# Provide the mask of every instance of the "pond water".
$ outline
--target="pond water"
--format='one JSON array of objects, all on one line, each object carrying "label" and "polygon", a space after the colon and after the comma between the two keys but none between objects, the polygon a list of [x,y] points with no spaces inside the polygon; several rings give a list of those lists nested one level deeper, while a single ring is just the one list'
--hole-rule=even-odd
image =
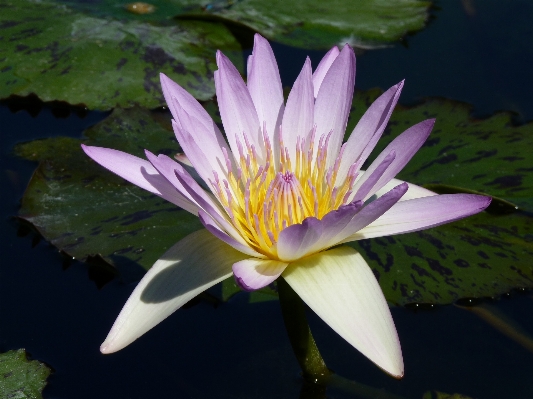
[{"label": "pond water", "polygon": [[[151,398],[168,397],[191,398],[303,398],[327,397],[301,392],[302,380],[284,328],[278,303],[274,301],[249,304],[244,292],[218,307],[204,300],[178,312],[127,348],[113,355],[101,355],[98,348],[135,284],[116,279],[99,289],[91,278],[94,274],[86,265],[66,258],[32,231],[26,234],[15,218],[21,197],[35,165],[12,156],[12,148],[17,142],[62,135],[80,137],[82,131],[105,117],[106,113],[90,112],[82,117],[72,113],[57,118],[57,111],[45,105],[35,117],[27,110],[12,111],[7,103],[0,105],[1,175],[3,193],[0,197],[2,216],[0,250],[2,254],[0,277],[0,352],[25,347],[32,357],[50,365],[54,371],[44,392],[44,398]],[[483,301],[483,310],[492,317],[499,329],[480,317],[480,313],[450,305],[429,309],[393,308],[392,312],[402,344],[406,370],[405,378],[399,382],[382,373],[313,314],[309,314],[311,327],[328,366],[341,376],[381,391],[381,395],[356,396],[359,385],[346,383],[328,388],[327,398],[377,397],[390,398],[421,398],[424,392],[434,390],[485,399],[496,398],[533,399],[533,352],[500,331],[519,331],[533,337],[533,293],[516,291],[502,297]],[[515,0],[506,2],[464,0],[440,2],[432,9],[428,27],[400,44],[358,55],[356,85],[359,90],[375,87],[387,88],[405,77],[406,83],[400,102],[405,105],[414,104],[429,96],[440,96],[471,103],[474,117],[485,117],[500,109],[516,112],[516,122],[523,123],[533,119],[533,24],[533,3]],[[285,86],[291,85],[308,53],[315,66],[323,53],[290,48],[273,43]]]}]

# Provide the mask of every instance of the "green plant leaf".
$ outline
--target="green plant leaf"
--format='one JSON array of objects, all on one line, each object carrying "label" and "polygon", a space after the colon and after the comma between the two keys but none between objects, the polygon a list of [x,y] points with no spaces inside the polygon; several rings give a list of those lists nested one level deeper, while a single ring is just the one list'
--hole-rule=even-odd
[{"label": "green plant leaf", "polygon": [[[528,261],[533,254],[533,220],[529,214],[533,183],[527,173],[522,173],[521,185],[510,187],[492,184],[498,176],[510,176],[527,167],[527,154],[531,146],[531,125],[514,126],[507,115],[499,114],[484,120],[471,120],[466,104],[431,99],[411,109],[399,106],[375,154],[404,129],[428,117],[438,116],[433,135],[398,177],[419,184],[439,184],[449,192],[481,192],[499,196],[497,208],[454,223],[415,233],[361,241],[349,244],[361,252],[374,270],[389,301],[394,304],[422,303],[447,304],[460,298],[494,296],[517,287],[533,288],[533,265]],[[45,238],[70,255],[83,259],[92,254],[101,254],[106,261],[116,264],[140,265],[146,269],[172,244],[201,226],[196,217],[123,181],[92,162],[79,149],[79,139],[55,138],[18,145],[16,151],[20,156],[41,162],[24,195],[20,216],[35,225]],[[168,127],[170,116],[140,109],[124,110],[116,109],[109,118],[87,131],[87,144],[119,149],[142,157],[144,147],[155,153],[175,154],[180,149]],[[371,91],[355,95],[351,127],[379,92]],[[238,291],[232,280],[222,286],[222,297],[226,299]],[[220,122],[213,101],[204,105],[216,121]],[[454,154],[453,163],[438,161],[450,159],[449,154]],[[493,154],[492,148],[497,148],[497,154],[484,157],[479,154]],[[268,291],[263,298],[274,295],[274,291]],[[518,212],[513,204],[520,205]],[[475,178],[483,170],[483,176]]]},{"label": "green plant leaf", "polygon": [[166,73],[199,99],[210,99],[214,94],[213,71],[216,70],[215,49],[221,49],[229,55],[238,67],[242,69],[240,46],[226,27],[220,23],[180,21],[168,26],[158,26],[130,18],[123,20],[88,15],[53,2],[29,0],[0,0],[0,99],[14,95],[25,96],[34,93],[43,101],[63,101],[73,104],[83,104],[91,109],[106,110],[115,107],[130,107],[136,104],[149,108],[161,107],[164,103],[159,82],[159,72]]},{"label": "green plant leaf", "polygon": [[[22,157],[40,162],[23,198],[20,216],[34,225],[44,237],[70,256],[84,260],[88,255],[101,254],[105,260],[113,264],[134,266],[139,265],[147,269],[173,244],[190,233],[203,227],[198,218],[166,201],[132,185],[96,164],[81,151],[79,139],[61,137],[30,142],[16,147],[16,153]],[[144,149],[148,148],[155,153],[164,153],[172,156],[181,149],[169,127],[165,128],[157,119],[160,114],[137,108],[127,110],[117,109],[105,120],[86,131],[86,144],[119,149],[144,158]],[[170,117],[165,114],[165,123],[169,125]]]},{"label": "green plant leaf", "polygon": [[236,28],[243,27],[253,30],[272,40],[289,45],[309,49],[328,49],[334,45],[348,43],[361,48],[379,47],[399,39],[407,33],[422,29],[427,21],[430,2],[415,0],[336,0],[325,3],[319,0],[294,0],[290,2],[279,0],[264,1],[258,0],[153,0],[146,1],[153,7],[153,12],[133,15],[123,3],[119,5],[113,0],[93,0],[89,3],[69,0],[58,0],[62,2],[95,15],[110,15],[118,19],[131,18],[148,21],[162,21],[174,15],[181,20],[191,20],[222,21]]},{"label": "green plant leaf", "polygon": [[[444,99],[433,98],[427,100],[421,105],[409,108],[398,106],[392,115],[389,125],[373,153],[373,159],[383,150],[390,141],[407,128],[425,119],[436,118],[434,129],[424,145],[400,173],[397,177],[445,193],[454,191],[453,186],[459,192],[470,190],[494,196],[511,203],[528,212],[533,212],[533,166],[528,150],[533,147],[532,123],[521,125],[514,125],[510,114],[503,112],[486,119],[478,120],[470,117],[471,107],[466,104]],[[374,99],[380,94],[380,90],[373,90],[358,96],[354,99],[351,116],[347,131],[347,138],[356,122]]]},{"label": "green plant leaf", "polygon": [[[397,177],[429,188],[442,193],[474,192],[498,197],[487,211],[460,221],[420,232],[361,241],[348,244],[362,253],[376,273],[387,298],[392,304],[403,305],[409,303],[447,304],[464,297],[488,297],[507,292],[516,287],[533,287],[533,266],[529,260],[533,254],[533,175],[528,153],[533,146],[532,123],[515,127],[508,113],[501,113],[480,121],[470,117],[470,106],[455,101],[440,99],[429,99],[415,107],[397,107],[382,138],[373,153],[373,159],[394,138],[407,128],[425,119],[436,118],[436,124],[428,140]],[[357,95],[354,99],[348,134],[365,110],[381,92],[373,90]]]},{"label": "green plant leaf", "polygon": [[46,380],[52,371],[46,365],[35,360],[29,361],[24,349],[19,349],[10,351],[0,354],[0,398],[14,398],[41,399],[43,390],[46,384]]}]

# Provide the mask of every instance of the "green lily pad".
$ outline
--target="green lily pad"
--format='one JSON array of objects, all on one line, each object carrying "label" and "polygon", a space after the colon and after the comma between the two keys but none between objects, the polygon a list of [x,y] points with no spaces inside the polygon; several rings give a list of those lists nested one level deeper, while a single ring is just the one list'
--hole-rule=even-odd
[{"label": "green lily pad", "polygon": [[[380,0],[337,0],[325,2],[318,0],[295,0],[291,1],[277,0],[266,1],[260,0],[214,0],[204,5],[199,11],[192,10],[188,13],[189,17],[205,18],[216,17],[246,26],[272,40],[289,45],[309,49],[327,49],[336,44],[349,43],[356,47],[367,48],[379,47],[397,40],[409,32],[422,29],[427,21],[430,2],[414,0],[396,0],[384,2]],[[192,5],[198,2],[186,1]]]},{"label": "green lily pad", "polygon": [[[533,288],[533,266],[529,260],[533,253],[533,182],[532,168],[528,153],[533,144],[532,123],[515,127],[508,113],[501,113],[480,121],[470,117],[470,106],[455,101],[440,99],[428,99],[423,104],[409,108],[397,106],[388,127],[374,152],[374,158],[395,137],[408,127],[427,118],[436,118],[436,124],[428,140],[397,177],[429,188],[441,193],[472,192],[498,197],[488,211],[454,223],[416,233],[366,240],[349,244],[362,253],[374,270],[389,302],[399,305],[414,303],[446,304],[465,297],[482,297],[498,295],[517,287]],[[371,102],[382,92],[373,90],[358,95],[354,100],[348,133]]]},{"label": "green lily pad", "polygon": [[[147,3],[153,6],[153,11],[149,13],[136,14],[135,18],[139,20],[160,21],[173,16],[183,19],[219,21],[248,28],[272,40],[289,45],[309,49],[328,49],[334,45],[348,42],[355,46],[365,48],[379,47],[399,39],[407,33],[422,29],[427,21],[430,2],[415,0],[392,0],[385,2],[381,0],[338,0],[326,2],[318,0],[294,0],[290,2],[279,0],[148,0]],[[69,0],[58,0],[77,8],[97,15],[111,15],[120,19],[132,17],[123,3],[118,5],[115,0],[93,0],[89,3]]]},{"label": "green lily pad", "polygon": [[136,104],[149,108],[161,107],[165,103],[159,85],[159,73],[164,71],[198,99],[210,99],[214,94],[213,70],[216,70],[215,49],[222,49],[242,68],[240,46],[227,28],[220,23],[180,21],[168,26],[158,26],[134,19],[120,20],[88,15],[53,2],[29,0],[0,0],[0,98],[6,98],[12,95],[25,96],[34,93],[43,101],[60,101],[84,105],[91,109],[106,110],[115,107],[130,107]]},{"label": "green lily pad", "polygon": [[0,397],[8,399],[22,398],[33,399],[41,399],[43,390],[46,384],[46,380],[52,371],[46,365],[35,360],[29,361],[24,349],[19,349],[10,351],[0,354]]},{"label": "green lily pad", "polygon": [[[520,186],[508,187],[491,184],[496,177],[515,174],[518,169],[527,167],[525,162],[531,139],[526,133],[532,125],[515,126],[502,121],[504,114],[479,121],[469,119],[467,106],[456,102],[431,99],[413,108],[399,108],[394,114],[390,129],[386,131],[382,147],[405,128],[430,116],[437,116],[437,123],[432,136],[399,177],[420,184],[453,183],[454,187],[447,186],[448,190],[481,192],[497,195],[507,207],[505,212],[485,212],[455,223],[416,233],[368,240],[349,244],[362,253],[376,273],[387,298],[392,304],[423,303],[448,304],[460,298],[494,296],[517,287],[533,288],[533,266],[529,260],[533,254],[533,219],[523,211],[514,209],[513,202],[529,210],[533,185],[528,175],[523,175]],[[20,216],[34,224],[44,236],[60,249],[77,258],[99,253],[110,263],[137,265],[147,268],[172,244],[201,226],[196,217],[127,183],[90,161],[79,149],[80,139],[54,138],[19,145],[15,150],[20,156],[40,162],[24,196]],[[116,109],[109,118],[86,132],[87,144],[116,148],[142,157],[144,147],[156,153],[172,155],[180,150],[168,125],[169,116],[137,109],[129,110]],[[350,126],[379,92],[371,91],[356,94]],[[229,279],[222,288],[223,299],[231,296],[237,289]],[[441,156],[447,159],[445,154],[457,154],[452,167],[446,162],[433,162]],[[219,121],[214,104],[208,101],[205,108]],[[494,147],[499,151],[497,156],[479,156]],[[482,178],[474,178],[481,170],[486,174]],[[504,146],[509,137],[513,137],[513,142]],[[452,151],[450,142],[458,147]]]},{"label": "green lily pad", "polygon": [[[148,269],[166,250],[180,239],[202,227],[197,217],[160,198],[132,185],[96,164],[81,149],[79,139],[61,137],[30,142],[16,147],[16,153],[22,157],[40,162],[30,182],[23,199],[19,216],[31,223],[54,245],[72,257],[84,259],[89,255],[100,254],[111,264],[132,264]],[[155,153],[163,153],[172,156],[181,150],[169,126],[165,128],[157,119],[160,114],[137,108],[127,110],[116,109],[107,119],[86,131],[86,144],[120,149],[144,158],[144,149],[148,148]]]}]

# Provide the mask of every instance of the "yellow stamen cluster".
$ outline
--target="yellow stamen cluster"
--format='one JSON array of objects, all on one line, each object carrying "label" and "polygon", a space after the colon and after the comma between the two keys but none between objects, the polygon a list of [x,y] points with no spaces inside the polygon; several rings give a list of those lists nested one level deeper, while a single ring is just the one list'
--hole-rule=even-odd
[{"label": "yellow stamen cluster", "polygon": [[233,224],[247,243],[257,251],[271,258],[277,258],[275,245],[282,230],[290,225],[300,223],[307,217],[319,218],[347,203],[357,174],[357,164],[352,165],[345,179],[336,186],[338,170],[344,146],[332,166],[327,167],[327,151],[330,134],[321,136],[315,153],[314,144],[315,128],[307,141],[298,137],[294,165],[284,144],[280,128],[278,163],[276,168],[273,148],[263,127],[264,159],[260,160],[255,147],[249,143],[246,134],[243,134],[244,143],[237,139],[238,157],[234,166],[225,149],[227,175],[222,179],[215,174],[214,179],[211,183],[215,194],[229,216]]}]

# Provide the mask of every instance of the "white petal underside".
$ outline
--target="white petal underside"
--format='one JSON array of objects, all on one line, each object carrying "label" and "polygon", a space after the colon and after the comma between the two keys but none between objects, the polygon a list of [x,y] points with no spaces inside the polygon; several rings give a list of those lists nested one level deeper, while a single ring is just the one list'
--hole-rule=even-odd
[{"label": "white petal underside", "polygon": [[364,355],[385,371],[393,376],[400,378],[404,373],[403,360],[398,336],[387,303],[372,271],[358,252],[348,247],[340,247],[316,254],[290,264],[282,275],[304,302],[335,331]]},{"label": "white petal underside", "polygon": [[232,275],[231,268],[233,264],[248,257],[230,247],[207,231],[202,229],[186,237],[174,245],[156,262],[139,283],[124,306],[101,348],[102,353],[113,353],[128,345],[162,321],[187,302],[208,288]]}]

